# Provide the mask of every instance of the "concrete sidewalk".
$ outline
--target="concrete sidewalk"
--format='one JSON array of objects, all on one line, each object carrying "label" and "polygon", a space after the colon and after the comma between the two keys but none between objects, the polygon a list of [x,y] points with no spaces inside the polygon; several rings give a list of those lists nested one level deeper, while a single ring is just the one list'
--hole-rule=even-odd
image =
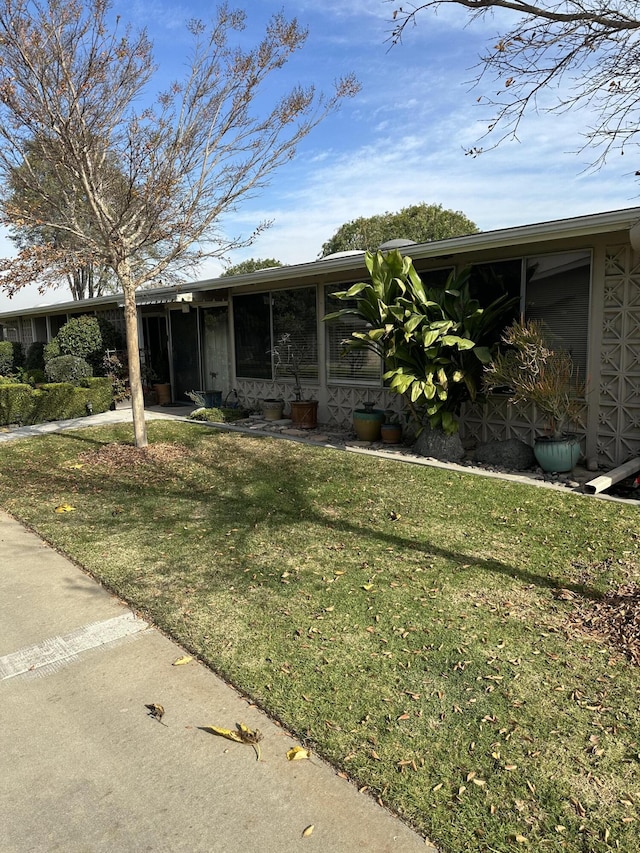
[{"label": "concrete sidewalk", "polygon": [[[324,853],[403,853],[435,849],[316,757],[309,761],[287,762],[286,753],[295,741],[200,663],[171,666],[185,652],[142,620],[69,561],[0,510],[0,696],[3,721],[0,730],[0,845],[2,853],[94,852],[131,853],[135,851],[207,853],[284,853],[315,850]],[[230,742],[200,730],[205,724],[233,728],[238,721],[264,732],[259,762],[251,746]],[[158,702],[165,707],[164,726],[146,714],[145,705]],[[303,837],[303,830],[312,824],[312,834]]]}]

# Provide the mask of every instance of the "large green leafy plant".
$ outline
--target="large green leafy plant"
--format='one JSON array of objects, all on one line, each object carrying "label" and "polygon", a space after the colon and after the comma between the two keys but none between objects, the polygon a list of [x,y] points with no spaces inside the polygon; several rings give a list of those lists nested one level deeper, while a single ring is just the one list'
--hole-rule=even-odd
[{"label": "large green leafy plant", "polygon": [[384,376],[390,388],[405,397],[410,411],[419,428],[427,425],[453,435],[457,430],[461,406],[466,401],[475,399],[482,380],[483,366],[491,361],[491,347],[497,342],[505,317],[514,302],[505,294],[484,308],[471,294],[469,284],[470,268],[456,275],[452,273],[443,288],[425,287],[410,258],[395,250],[385,255],[367,253],[366,262],[371,281],[356,284],[347,290],[333,294],[337,299],[355,301],[355,305],[327,315],[324,319],[328,321],[346,315],[354,315],[367,323],[366,330],[354,332],[344,343],[345,352],[366,349],[376,352],[384,361],[386,369]]}]

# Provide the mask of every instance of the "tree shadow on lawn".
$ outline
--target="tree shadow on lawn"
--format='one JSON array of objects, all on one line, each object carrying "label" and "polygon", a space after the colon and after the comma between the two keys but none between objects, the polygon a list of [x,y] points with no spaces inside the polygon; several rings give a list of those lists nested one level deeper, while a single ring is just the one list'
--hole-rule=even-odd
[{"label": "tree shadow on lawn", "polygon": [[[117,531],[119,535],[146,533],[151,538],[169,525],[179,532],[196,522],[207,523],[219,533],[206,535],[206,547],[229,555],[226,567],[224,556],[217,557],[208,580],[220,586],[228,584],[252,586],[251,573],[238,572],[238,559],[250,566],[255,557],[255,535],[257,530],[268,543],[271,530],[275,541],[288,527],[295,548],[304,548],[304,527],[308,525],[328,531],[320,539],[327,542],[340,536],[371,538],[387,548],[402,549],[477,569],[544,589],[558,589],[559,583],[551,577],[495,559],[480,558],[472,553],[444,548],[429,539],[420,539],[381,529],[366,521],[367,515],[357,503],[340,511],[351,512],[360,520],[360,524],[339,517],[329,520],[314,504],[314,487],[326,481],[312,466],[305,466],[304,451],[292,450],[288,443],[257,438],[265,442],[264,453],[256,453],[255,448],[233,443],[233,456],[227,464],[205,470],[192,464],[205,466],[213,448],[209,444],[197,445],[192,456],[170,462],[164,471],[151,460],[134,472],[128,468],[102,471],[99,465],[77,478],[67,468],[51,472],[48,481],[49,491],[59,494],[86,486],[93,498],[100,497],[100,511],[88,518],[87,523],[96,534],[106,540]],[[604,594],[587,584],[565,580],[561,587],[584,598],[599,602]],[[129,514],[138,501],[165,507],[173,516],[152,515],[143,523],[139,513]],[[68,434],[64,436],[98,449],[113,443],[78,434]],[[279,571],[261,581],[287,596],[287,588],[279,581]],[[213,452],[227,449],[222,440]],[[77,515],[69,524],[80,523]],[[235,535],[225,540],[229,530]]]}]

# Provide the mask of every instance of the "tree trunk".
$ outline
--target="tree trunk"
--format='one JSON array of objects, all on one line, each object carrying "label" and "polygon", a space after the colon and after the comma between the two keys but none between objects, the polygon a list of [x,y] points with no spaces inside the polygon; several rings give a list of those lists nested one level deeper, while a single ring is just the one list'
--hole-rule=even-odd
[{"label": "tree trunk", "polygon": [[130,387],[132,403],[132,413],[135,443],[136,448],[146,447],[148,443],[147,438],[144,408],[144,399],[142,387],[139,345],[138,340],[138,321],[134,287],[130,277],[119,275],[124,295],[124,311]]}]

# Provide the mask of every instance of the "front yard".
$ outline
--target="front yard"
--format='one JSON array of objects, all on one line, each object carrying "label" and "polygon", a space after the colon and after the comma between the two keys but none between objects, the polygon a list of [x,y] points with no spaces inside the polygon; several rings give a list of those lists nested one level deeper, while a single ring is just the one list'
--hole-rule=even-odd
[{"label": "front yard", "polygon": [[[355,782],[403,816],[447,853],[505,853],[512,850],[637,853],[640,826],[640,672],[631,659],[634,644],[588,633],[585,627],[611,590],[640,583],[640,527],[637,507],[459,473],[369,458],[282,441],[212,431],[195,424],[152,422],[147,453],[134,451],[128,426],[92,429],[0,445],[0,505],[31,526],[256,701]],[[633,597],[619,605],[634,617]]]}]

